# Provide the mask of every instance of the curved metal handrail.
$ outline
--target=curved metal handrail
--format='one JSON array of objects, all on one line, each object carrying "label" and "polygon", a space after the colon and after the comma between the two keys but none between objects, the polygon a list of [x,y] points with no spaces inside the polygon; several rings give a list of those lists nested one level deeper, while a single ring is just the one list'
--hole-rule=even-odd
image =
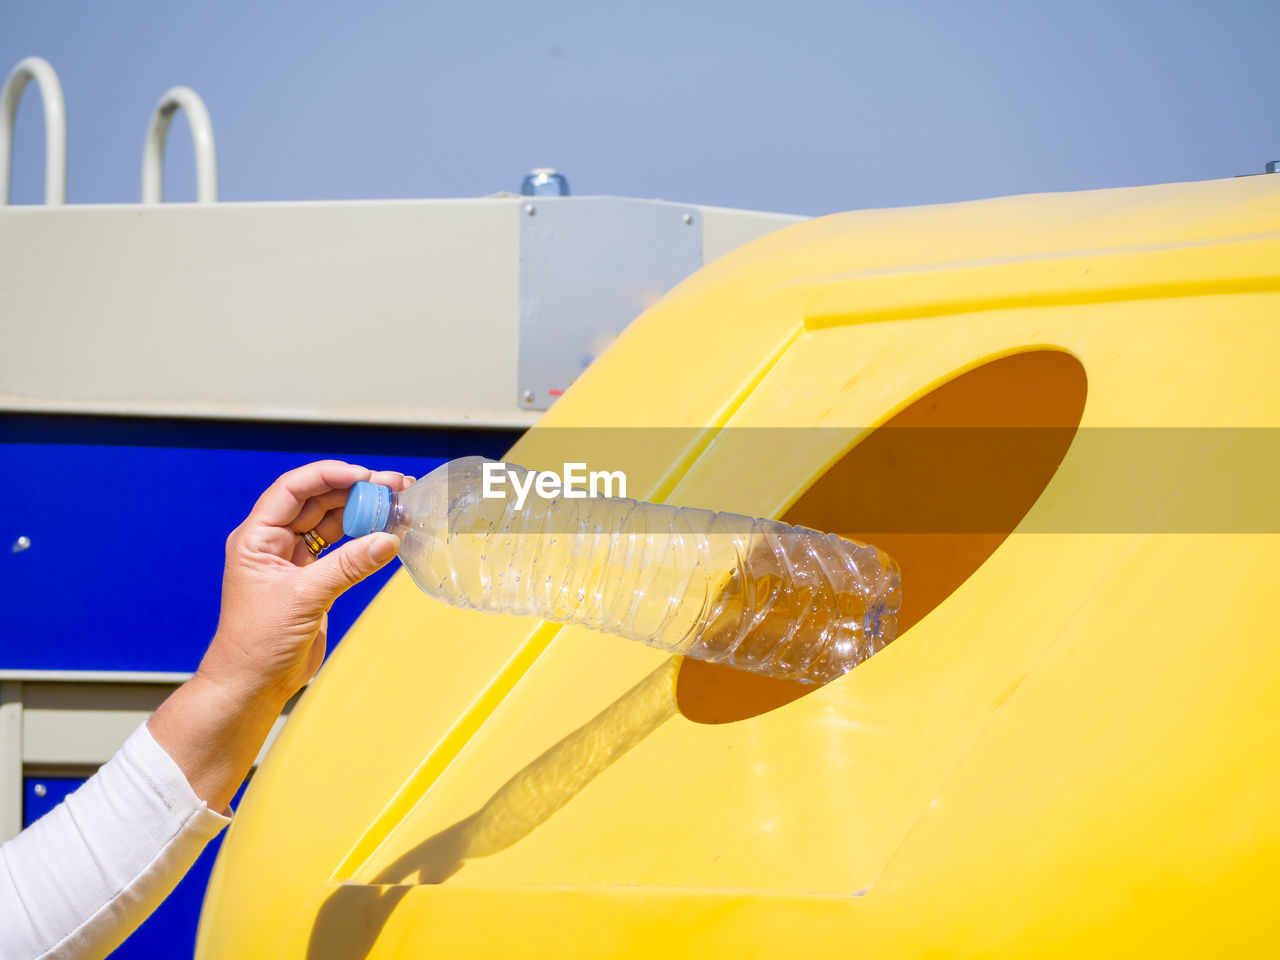
[{"label": "curved metal handrail", "polygon": [[142,203],[161,203],[163,198],[164,151],[168,132],[174,115],[179,108],[186,111],[191,129],[196,161],[197,203],[217,203],[218,195],[216,148],[209,113],[201,97],[189,87],[180,86],[169,89],[159,100],[152,114],[144,145],[142,177]]},{"label": "curved metal handrail", "polygon": [[40,57],[28,57],[19,62],[10,73],[0,95],[0,205],[7,205],[10,199],[13,140],[18,105],[29,81],[35,80],[43,102],[46,141],[45,160],[45,204],[62,205],[66,203],[66,170],[67,166],[65,105],[61,84],[52,66]]}]

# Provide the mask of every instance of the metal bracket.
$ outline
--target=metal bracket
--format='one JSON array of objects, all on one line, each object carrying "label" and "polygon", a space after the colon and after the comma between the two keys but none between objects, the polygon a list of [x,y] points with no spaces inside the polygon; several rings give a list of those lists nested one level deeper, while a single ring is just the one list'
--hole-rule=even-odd
[{"label": "metal bracket", "polygon": [[697,207],[662,202],[606,197],[537,197],[519,205],[520,233],[519,323],[517,401],[522,409],[546,410],[627,325],[674,286],[702,266],[702,220]]}]

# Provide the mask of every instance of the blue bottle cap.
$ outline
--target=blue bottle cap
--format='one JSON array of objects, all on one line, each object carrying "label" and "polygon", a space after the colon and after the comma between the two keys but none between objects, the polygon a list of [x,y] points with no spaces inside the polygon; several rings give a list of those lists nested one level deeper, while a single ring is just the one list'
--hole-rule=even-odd
[{"label": "blue bottle cap", "polygon": [[346,535],[353,538],[384,530],[390,517],[392,491],[387,487],[369,482],[361,481],[355,483],[351,488],[344,511],[343,520],[343,530]]}]

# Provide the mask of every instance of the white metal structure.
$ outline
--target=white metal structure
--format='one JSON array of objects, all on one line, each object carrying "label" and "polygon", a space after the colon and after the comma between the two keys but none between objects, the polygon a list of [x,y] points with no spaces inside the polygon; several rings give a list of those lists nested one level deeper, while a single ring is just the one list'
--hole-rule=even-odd
[{"label": "white metal structure", "polygon": [[170,88],[160,99],[152,114],[144,145],[142,175],[142,202],[158,204],[163,200],[164,155],[168,132],[173,118],[178,109],[183,109],[187,114],[194,146],[196,166],[197,203],[216,203],[218,199],[218,183],[216,149],[210,116],[202,99],[196,91],[184,86]]},{"label": "white metal structure", "polygon": [[[382,424],[520,427],[535,423],[540,411],[521,406],[519,384],[521,289],[532,281],[520,248],[527,197],[501,196],[473,199],[340,202],[31,206],[0,209],[0,372],[0,410]],[[630,200],[663,211],[675,229],[698,232],[703,263],[800,218],[695,205]],[[603,213],[585,226],[607,243],[614,225]],[[540,198],[539,204],[589,204],[598,198]],[[576,308],[591,310],[585,276]],[[281,357],[297,375],[282,376]]]},{"label": "white metal structure", "polygon": [[18,106],[28,83],[34,79],[43,101],[46,139],[45,174],[45,204],[50,205],[66,204],[67,134],[65,106],[61,84],[52,66],[42,58],[30,57],[19,62],[9,75],[0,97],[0,206],[9,205],[10,197],[14,128]]}]

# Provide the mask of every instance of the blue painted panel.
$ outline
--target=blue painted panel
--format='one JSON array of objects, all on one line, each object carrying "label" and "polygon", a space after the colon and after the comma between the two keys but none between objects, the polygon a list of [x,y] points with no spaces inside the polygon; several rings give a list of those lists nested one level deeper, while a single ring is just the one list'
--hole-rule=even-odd
[{"label": "blue painted panel", "polygon": [[[515,431],[452,431],[139,419],[0,415],[0,668],[35,669],[184,671],[194,669],[216,625],[225,537],[247,514],[259,494],[281,473],[312,460],[332,457],[421,476],[447,459],[476,454],[500,458],[519,436]],[[222,840],[217,838],[165,902],[112,956],[113,960],[192,956],[203,897]],[[29,778],[24,785],[24,826],[36,820],[84,782],[78,778]],[[393,571],[389,568],[349,591],[330,612],[331,649]],[[16,554],[9,549],[19,536],[31,538],[31,548]]]},{"label": "blue painted panel", "polygon": [[[0,427],[0,668],[24,669],[188,671],[195,668],[216,627],[225,539],[246,515],[261,492],[280,474],[308,461],[331,457],[357,462],[371,469],[394,469],[421,476],[449,458],[474,454],[500,457],[519,435],[511,431],[452,431],[77,417],[5,416]],[[392,572],[394,564],[340,598],[330,614],[330,647],[340,639]],[[31,548],[15,554],[10,548],[20,535],[30,538]]]}]

